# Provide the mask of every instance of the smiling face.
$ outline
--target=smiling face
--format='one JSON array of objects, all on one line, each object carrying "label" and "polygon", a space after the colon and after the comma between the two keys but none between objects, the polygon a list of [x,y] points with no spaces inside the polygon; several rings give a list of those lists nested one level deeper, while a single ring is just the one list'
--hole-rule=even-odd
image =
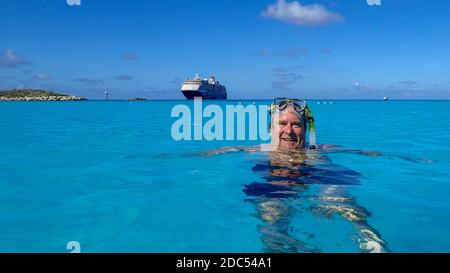
[{"label": "smiling face", "polygon": [[287,112],[279,114],[279,147],[293,149],[299,149],[304,147],[305,141],[305,124],[303,120],[296,114],[291,111],[287,111]]}]

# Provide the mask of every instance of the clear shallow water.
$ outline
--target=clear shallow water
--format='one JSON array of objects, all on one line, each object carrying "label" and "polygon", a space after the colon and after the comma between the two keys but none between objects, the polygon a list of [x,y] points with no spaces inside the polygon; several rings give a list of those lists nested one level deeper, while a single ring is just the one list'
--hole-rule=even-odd
[{"label": "clear shallow water", "polygon": [[[378,151],[385,155],[375,157],[349,153],[331,153],[324,155],[330,160],[313,163],[309,170],[319,178],[300,189],[294,187],[293,194],[285,199],[266,195],[275,189],[260,189],[270,181],[267,155],[259,153],[234,153],[212,157],[190,156],[185,154],[225,146],[259,143],[240,141],[197,142],[191,141],[177,142],[171,139],[170,128],[175,119],[170,117],[171,106],[186,101],[147,101],[130,103],[126,101],[88,101],[84,102],[0,102],[0,252],[66,252],[67,241],[79,241],[83,252],[262,252],[270,243],[285,242],[305,246],[304,251],[343,252],[358,252],[359,226],[340,214],[317,210],[323,192],[336,184],[345,190],[344,196],[352,200],[351,205],[365,214],[365,224],[387,243],[387,250],[395,252],[450,252],[450,155],[450,101],[337,101],[333,104],[310,103],[316,120],[318,143],[339,144],[351,148]],[[262,207],[282,216],[280,221],[269,221]],[[430,158],[434,163],[408,161],[404,158]]]}]

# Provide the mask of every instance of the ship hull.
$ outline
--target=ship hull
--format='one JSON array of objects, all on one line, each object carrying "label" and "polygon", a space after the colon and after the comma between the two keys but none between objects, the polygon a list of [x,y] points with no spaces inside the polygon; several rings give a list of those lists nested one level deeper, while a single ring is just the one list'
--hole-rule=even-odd
[{"label": "ship hull", "polygon": [[212,99],[221,100],[225,100],[227,99],[227,95],[225,94],[211,94],[205,93],[198,91],[182,91],[183,95],[189,100],[193,99],[196,97],[200,97],[203,99]]}]

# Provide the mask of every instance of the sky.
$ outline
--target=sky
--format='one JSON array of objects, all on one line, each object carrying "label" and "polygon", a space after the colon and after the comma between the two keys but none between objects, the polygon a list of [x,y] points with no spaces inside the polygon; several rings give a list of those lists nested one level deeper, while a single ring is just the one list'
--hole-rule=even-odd
[{"label": "sky", "polygon": [[143,97],[149,99],[182,99],[181,82],[198,74],[204,77],[214,75],[227,88],[229,99],[269,99],[281,96],[311,99],[379,99],[385,96],[395,99],[450,99],[450,1],[446,0],[241,0],[157,0],[146,1],[130,0],[0,0],[0,89],[30,88],[51,90],[92,99],[103,99],[107,89],[112,99],[125,99],[133,97]]}]

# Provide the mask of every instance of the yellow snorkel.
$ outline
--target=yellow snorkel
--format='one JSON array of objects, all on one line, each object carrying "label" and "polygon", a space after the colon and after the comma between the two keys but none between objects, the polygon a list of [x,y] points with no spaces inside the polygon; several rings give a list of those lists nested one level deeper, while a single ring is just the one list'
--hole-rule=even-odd
[{"label": "yellow snorkel", "polygon": [[317,147],[316,140],[316,132],[314,122],[314,118],[311,111],[308,106],[306,106],[305,111],[306,116],[308,120],[309,134],[309,148],[314,149]]}]

